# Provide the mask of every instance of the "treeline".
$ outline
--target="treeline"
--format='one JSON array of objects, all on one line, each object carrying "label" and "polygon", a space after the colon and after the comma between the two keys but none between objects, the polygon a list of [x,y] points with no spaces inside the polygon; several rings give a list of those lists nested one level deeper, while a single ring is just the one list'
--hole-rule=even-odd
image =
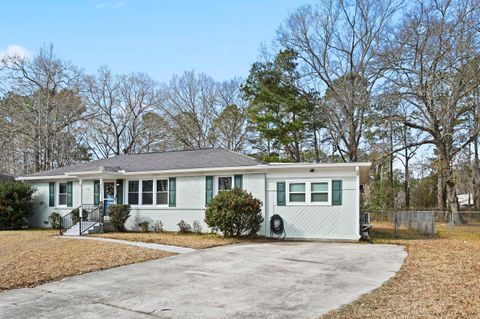
[{"label": "treeline", "polygon": [[85,74],[64,60],[55,56],[51,48],[43,50],[30,60],[17,56],[3,57],[0,72],[6,90],[2,96],[0,121],[2,150],[0,154],[4,171],[17,174],[44,170],[90,159],[122,154],[174,149],[190,149],[219,146],[257,156],[267,161],[311,161],[326,162],[370,160],[374,162],[367,205],[384,209],[389,207],[436,206],[441,209],[458,210],[457,192],[471,192],[476,206],[480,210],[480,174],[478,153],[480,62],[479,48],[480,6],[477,0],[378,1],[368,0],[353,1],[323,0],[314,5],[300,7],[289,15],[278,29],[274,45],[262,53],[263,58],[252,65],[248,78],[219,82],[206,75],[190,71],[173,77],[169,83],[158,83],[142,72],[116,76],[106,67],[101,67],[96,74]]}]

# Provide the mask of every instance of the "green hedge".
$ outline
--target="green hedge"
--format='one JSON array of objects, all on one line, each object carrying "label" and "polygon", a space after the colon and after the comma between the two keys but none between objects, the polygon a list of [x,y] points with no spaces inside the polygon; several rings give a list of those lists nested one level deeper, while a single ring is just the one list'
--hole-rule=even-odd
[{"label": "green hedge", "polygon": [[36,189],[30,185],[21,182],[13,181],[7,181],[3,182],[0,182],[0,229],[20,229],[28,226],[29,217],[33,214],[33,201],[32,197]]},{"label": "green hedge", "polygon": [[205,221],[208,226],[216,230],[220,230],[226,236],[254,235],[260,230],[263,219],[261,211],[262,202],[254,197],[252,194],[238,188],[232,190],[220,192],[216,197],[214,197],[208,205],[205,214]]},{"label": "green hedge", "polygon": [[131,209],[130,205],[116,204],[114,205],[110,205],[108,208],[108,212],[109,220],[112,226],[118,231],[125,231],[125,224],[126,220],[130,217],[130,213]]}]

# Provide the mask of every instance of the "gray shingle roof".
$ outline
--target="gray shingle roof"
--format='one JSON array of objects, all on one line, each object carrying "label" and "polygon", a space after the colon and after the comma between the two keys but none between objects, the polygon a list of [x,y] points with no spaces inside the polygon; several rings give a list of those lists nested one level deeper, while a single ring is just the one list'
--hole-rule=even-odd
[{"label": "gray shingle roof", "polygon": [[253,166],[263,164],[262,162],[251,157],[231,151],[219,148],[208,149],[175,151],[126,155],[122,155],[104,159],[92,161],[28,175],[28,177],[39,176],[56,176],[63,175],[68,172],[72,172],[93,171],[98,170],[102,165],[105,169],[112,170],[124,170],[130,172],[171,170],[186,169],[226,167]]}]

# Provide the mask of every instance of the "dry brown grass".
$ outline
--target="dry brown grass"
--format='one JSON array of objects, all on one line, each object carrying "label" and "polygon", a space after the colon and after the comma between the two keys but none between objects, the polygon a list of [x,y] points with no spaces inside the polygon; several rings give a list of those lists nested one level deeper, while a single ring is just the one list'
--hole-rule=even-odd
[{"label": "dry brown grass", "polygon": [[480,226],[460,226],[450,233],[445,224],[438,227],[439,236],[433,239],[425,237],[414,232],[405,230],[401,232],[399,238],[394,238],[390,224],[376,225],[373,235],[375,243],[399,244],[405,246],[408,252],[408,256],[399,273],[380,288],[350,304],[327,314],[321,318],[480,318]]},{"label": "dry brown grass", "polygon": [[224,238],[214,234],[182,234],[174,232],[164,232],[160,233],[148,232],[126,232],[122,233],[107,233],[91,235],[92,236],[107,238],[126,240],[133,241],[153,243],[186,247],[197,249],[202,249],[226,245],[255,241],[255,242],[264,241],[268,241],[268,239],[261,238],[253,239],[247,239],[243,238],[239,239],[231,238]]},{"label": "dry brown grass", "polygon": [[155,250],[145,249],[129,246],[91,241],[57,238],[53,237],[59,233],[52,230],[24,230],[22,231],[0,231],[0,290],[35,286],[47,282],[78,274],[129,264],[172,255],[171,253]]}]

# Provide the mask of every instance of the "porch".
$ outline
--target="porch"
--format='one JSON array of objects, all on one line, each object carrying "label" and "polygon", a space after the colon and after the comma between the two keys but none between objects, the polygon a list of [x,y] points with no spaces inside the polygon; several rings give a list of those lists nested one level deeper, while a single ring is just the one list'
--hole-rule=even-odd
[{"label": "porch", "polygon": [[[67,203],[70,196],[70,202],[66,205],[73,208],[60,218],[60,235],[81,236],[90,233],[98,233],[109,227],[108,207],[114,204],[123,203],[123,180],[114,178],[107,176],[106,178],[88,179],[78,179],[75,188],[68,186],[68,183],[59,183],[58,188],[58,195],[59,201],[61,203],[63,192],[66,193]],[[76,198],[77,205],[71,205],[72,198]],[[93,184],[93,193],[91,190]],[[63,187],[62,184],[67,184]],[[66,188],[65,191],[61,188]]]}]

